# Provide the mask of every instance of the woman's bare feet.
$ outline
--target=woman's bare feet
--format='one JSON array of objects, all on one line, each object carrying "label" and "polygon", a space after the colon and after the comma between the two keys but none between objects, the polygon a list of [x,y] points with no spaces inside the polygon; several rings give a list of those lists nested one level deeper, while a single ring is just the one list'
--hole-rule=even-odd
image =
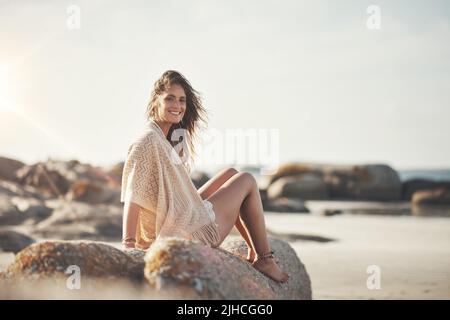
[{"label": "woman's bare feet", "polygon": [[278,266],[274,260],[273,254],[267,255],[257,258],[252,264],[253,267],[270,278],[278,282],[283,283],[289,281],[289,275],[281,270]]}]

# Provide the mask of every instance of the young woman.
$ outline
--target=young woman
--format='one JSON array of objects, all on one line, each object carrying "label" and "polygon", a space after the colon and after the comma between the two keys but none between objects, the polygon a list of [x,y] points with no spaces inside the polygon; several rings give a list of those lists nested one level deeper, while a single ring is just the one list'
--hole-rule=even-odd
[{"label": "young woman", "polygon": [[[122,184],[122,202],[124,202],[123,237],[122,243],[125,248],[134,248],[147,249],[155,239],[162,235],[169,236],[183,236],[188,239],[197,240],[212,247],[218,247],[231,231],[235,225],[249,246],[247,260],[255,268],[267,276],[278,282],[286,282],[290,277],[281,270],[275,261],[267,237],[261,199],[256,181],[250,173],[238,171],[232,168],[223,170],[211,179],[197,191],[188,176],[189,167],[187,155],[194,154],[193,140],[200,121],[204,121],[205,112],[198,93],[179,72],[168,70],[155,83],[147,110],[148,130],[139,140],[131,146],[125,163]],[[173,138],[178,129],[185,133],[182,141]],[[168,148],[177,154],[177,159],[170,156]],[[183,166],[178,165],[175,160],[182,160]]]}]

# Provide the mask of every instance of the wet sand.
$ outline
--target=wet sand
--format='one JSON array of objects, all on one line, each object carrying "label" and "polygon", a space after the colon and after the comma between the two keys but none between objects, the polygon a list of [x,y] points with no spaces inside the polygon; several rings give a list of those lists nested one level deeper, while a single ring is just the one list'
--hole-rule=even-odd
[{"label": "wet sand", "polygon": [[[402,216],[376,216],[344,214],[330,217],[326,217],[315,214],[285,214],[267,213],[266,218],[267,227],[276,232],[309,234],[336,239],[336,241],[323,243],[308,241],[290,242],[305,265],[311,278],[314,299],[450,299],[450,218]],[[376,265],[381,268],[380,289],[367,289],[367,278],[372,275],[366,272],[369,265]]]}]

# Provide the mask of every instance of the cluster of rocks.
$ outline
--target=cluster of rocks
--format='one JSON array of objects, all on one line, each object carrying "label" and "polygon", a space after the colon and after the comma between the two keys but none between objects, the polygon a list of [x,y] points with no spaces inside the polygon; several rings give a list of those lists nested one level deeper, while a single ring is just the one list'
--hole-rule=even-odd
[{"label": "cluster of rocks", "polygon": [[[27,242],[17,235],[39,239],[61,239],[65,240],[84,239],[103,241],[120,241],[122,228],[122,213],[123,207],[120,198],[123,162],[115,165],[110,169],[106,169],[75,161],[63,161],[49,160],[45,162],[28,165],[13,159],[0,157],[0,231],[1,249],[5,251],[16,251],[24,247]],[[192,179],[194,183],[198,187],[209,179],[208,175],[194,171]]]},{"label": "cluster of rocks", "polygon": [[402,182],[397,172],[389,166],[384,164],[354,165],[345,166],[341,165],[307,164],[303,163],[289,163],[279,167],[278,171],[268,178],[267,187],[261,191],[261,197],[266,211],[284,211],[309,212],[303,204],[305,200],[341,200],[390,202],[411,201],[413,208],[420,208],[412,211],[419,214],[431,211],[450,216],[450,182],[419,179],[410,180]]},{"label": "cluster of rocks", "polygon": [[[0,299],[15,299],[20,298],[43,299],[55,297],[62,298],[144,298],[167,299],[311,299],[312,295],[309,275],[293,249],[285,242],[270,238],[270,244],[281,267],[291,275],[290,280],[283,284],[275,282],[252,267],[245,259],[247,249],[244,240],[231,237],[226,240],[220,248],[211,248],[196,242],[173,238],[156,241],[148,252],[137,250],[121,250],[104,243],[89,241],[44,241],[33,244],[20,251],[6,270],[0,274]],[[126,296],[123,290],[129,290]]]}]

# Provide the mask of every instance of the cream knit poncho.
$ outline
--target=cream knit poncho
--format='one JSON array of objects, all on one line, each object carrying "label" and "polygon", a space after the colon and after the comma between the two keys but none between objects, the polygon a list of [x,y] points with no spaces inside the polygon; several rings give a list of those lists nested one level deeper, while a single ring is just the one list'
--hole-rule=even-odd
[{"label": "cream knit poncho", "polygon": [[149,120],[144,131],[130,147],[123,169],[121,197],[121,202],[134,202],[140,206],[136,234],[136,247],[146,249],[156,240],[163,237],[179,237],[192,240],[198,240],[210,246],[215,246],[219,240],[218,225],[212,220],[179,155],[166,138],[162,130],[156,122]]}]

